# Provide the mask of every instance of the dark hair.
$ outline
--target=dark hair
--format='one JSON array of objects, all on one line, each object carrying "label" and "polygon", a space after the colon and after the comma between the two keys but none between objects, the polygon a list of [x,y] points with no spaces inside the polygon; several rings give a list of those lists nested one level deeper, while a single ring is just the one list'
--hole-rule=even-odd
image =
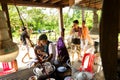
[{"label": "dark hair", "polygon": [[48,39],[46,34],[43,34],[39,36],[39,40],[47,40]]},{"label": "dark hair", "polygon": [[79,21],[78,20],[74,20],[73,23],[79,24]]},{"label": "dark hair", "polygon": [[22,27],[22,31],[25,31],[26,29],[26,27]]},{"label": "dark hair", "polygon": [[86,21],[84,20],[81,22],[86,23]]}]

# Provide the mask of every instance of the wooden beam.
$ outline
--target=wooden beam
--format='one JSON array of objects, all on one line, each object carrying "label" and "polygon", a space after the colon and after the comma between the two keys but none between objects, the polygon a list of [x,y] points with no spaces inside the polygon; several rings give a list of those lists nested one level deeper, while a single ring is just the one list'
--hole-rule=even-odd
[{"label": "wooden beam", "polygon": [[42,0],[42,3],[46,3],[50,0]]},{"label": "wooden beam", "polygon": [[[117,77],[117,61],[118,45],[118,34],[119,18],[119,9],[120,11],[119,7],[120,3],[119,5],[119,0],[108,0],[110,1],[104,0],[103,3],[102,16],[100,26],[100,49],[102,60],[103,67],[105,78],[105,80],[118,80]],[[111,6],[109,5],[112,4]]]},{"label": "wooden beam", "polygon": [[59,29],[62,37],[64,37],[64,32],[63,28],[64,30],[63,21],[63,16],[62,7],[60,7],[59,9],[58,7],[59,13]]},{"label": "wooden beam", "polygon": [[[87,7],[95,6],[102,5],[102,0],[97,0],[99,1],[93,0],[89,0],[91,1],[82,1],[79,3],[80,5],[89,6]],[[101,6],[101,7],[102,7],[103,6]]]},{"label": "wooden beam", "polygon": [[89,5],[79,4],[79,7],[84,8],[92,9],[96,9],[100,10],[102,8],[102,4],[100,5],[91,5],[87,6]]},{"label": "wooden beam", "polygon": [[41,0],[32,0],[32,2],[41,2]]},{"label": "wooden beam", "polygon": [[87,0],[83,0],[79,2],[82,4],[83,2],[83,4],[88,3],[92,4],[90,3],[96,3],[101,2],[101,4],[103,0],[89,0],[85,1]]},{"label": "wooden beam", "polygon": [[67,4],[69,7],[69,1],[67,0],[62,0],[62,4]]},{"label": "wooden beam", "polygon": [[12,39],[12,35],[10,22],[9,16],[8,7],[6,3],[1,3],[2,9],[6,14],[7,20],[7,24],[9,29],[8,32],[11,39]]},{"label": "wooden beam", "polygon": [[54,4],[61,1],[62,0],[51,0],[51,3]]},{"label": "wooden beam", "polygon": [[[93,5],[94,6],[102,5],[102,3],[100,2],[96,2],[98,3],[92,3],[88,4],[90,3],[86,3],[84,4],[83,2],[83,5],[89,6]],[[82,4],[81,3],[81,5],[82,5]]]},{"label": "wooden beam", "polygon": [[92,5],[86,6],[88,7],[96,9],[101,9],[102,7],[102,5],[94,5],[90,4]]},{"label": "wooden beam", "polygon": [[[42,7],[46,7],[53,8],[64,7],[64,5],[58,4],[42,3],[41,1],[41,3],[29,1],[23,1],[15,0],[16,5],[19,6],[29,6]],[[8,5],[14,5],[13,1],[11,0],[0,0],[0,3],[8,3]]]},{"label": "wooden beam", "polygon": [[69,0],[69,6],[73,6],[75,3],[75,1],[73,0]]}]

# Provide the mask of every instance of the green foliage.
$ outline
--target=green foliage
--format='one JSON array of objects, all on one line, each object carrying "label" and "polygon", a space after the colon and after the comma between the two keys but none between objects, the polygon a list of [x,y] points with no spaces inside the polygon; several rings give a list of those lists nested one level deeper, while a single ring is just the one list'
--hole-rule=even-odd
[{"label": "green foliage", "polygon": [[[79,22],[79,26],[81,26],[82,22],[82,10],[78,9],[73,9],[73,13],[72,16],[69,16],[69,12],[64,13],[64,22],[66,30],[66,35],[68,35],[73,24],[73,20],[78,20]],[[93,12],[89,10],[85,10],[84,15],[86,23],[86,25],[90,30],[92,28],[93,24]]]},{"label": "green foliage", "polygon": [[[43,8],[33,7],[19,6],[18,6],[18,7],[20,11],[20,13],[25,24],[28,28],[29,29],[33,29],[33,31],[44,30],[54,30],[57,35],[55,36],[59,36],[59,29],[58,25],[59,27],[58,23],[59,25],[58,21],[59,23],[58,19],[59,21],[58,17],[59,18],[58,14],[58,10],[56,9],[50,8],[52,9],[48,8]],[[74,11],[72,12],[74,13],[68,12],[70,11],[65,11],[63,14],[64,27],[65,27],[66,34],[68,34],[73,24],[73,22],[72,24],[73,20],[77,20],[75,19],[79,20],[80,24],[79,24],[81,27],[82,19],[82,14],[80,9],[69,9]],[[20,33],[18,33],[21,27],[22,26],[23,26],[21,22],[16,9],[15,6],[10,6],[9,4],[9,11],[10,19],[12,30],[13,36],[15,36],[15,37],[20,35]],[[93,12],[89,10],[86,10],[85,12],[85,16],[86,24],[89,28],[90,29],[92,28],[93,24]],[[99,10],[98,14],[100,15],[101,13]],[[99,18],[100,20],[100,17]]]},{"label": "green foliage", "polygon": [[90,30],[93,26],[93,12],[88,10],[86,11],[85,12],[86,24]]}]

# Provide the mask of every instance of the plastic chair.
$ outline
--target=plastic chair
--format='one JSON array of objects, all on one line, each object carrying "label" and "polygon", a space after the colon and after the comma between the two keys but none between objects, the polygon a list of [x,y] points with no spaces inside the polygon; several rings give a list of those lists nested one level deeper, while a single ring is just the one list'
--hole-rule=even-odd
[{"label": "plastic chair", "polygon": [[8,62],[2,62],[3,70],[4,71],[10,70],[12,68],[10,67]]},{"label": "plastic chair", "polygon": [[95,55],[90,53],[85,53],[83,58],[82,61],[82,65],[79,70],[82,71],[86,71],[92,73],[93,73],[93,68]]},{"label": "plastic chair", "polygon": [[14,67],[14,61],[10,62],[1,62],[2,64],[2,71],[0,71],[0,76],[4,75],[9,74],[16,71],[16,69]]}]

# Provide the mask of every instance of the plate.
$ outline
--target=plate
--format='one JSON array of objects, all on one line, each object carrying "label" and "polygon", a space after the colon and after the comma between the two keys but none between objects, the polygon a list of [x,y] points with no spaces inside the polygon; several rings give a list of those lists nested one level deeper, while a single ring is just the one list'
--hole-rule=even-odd
[{"label": "plate", "polygon": [[62,66],[61,66],[56,69],[60,72],[64,72],[68,69],[66,67]]}]

